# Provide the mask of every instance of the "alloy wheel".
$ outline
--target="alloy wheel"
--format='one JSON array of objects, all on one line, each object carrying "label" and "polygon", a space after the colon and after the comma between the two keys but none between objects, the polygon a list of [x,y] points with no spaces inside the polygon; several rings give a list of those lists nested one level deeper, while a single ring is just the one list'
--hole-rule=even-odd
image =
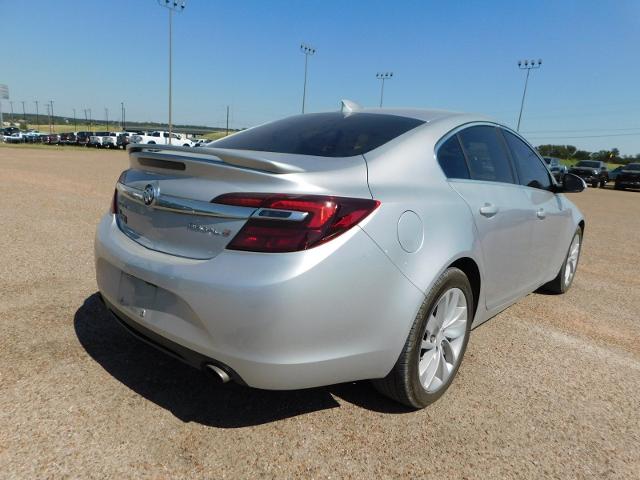
[{"label": "alloy wheel", "polygon": [[467,332],[468,312],[466,297],[460,288],[451,288],[443,293],[429,314],[425,331],[422,340],[418,363],[418,373],[422,387],[429,393],[435,392],[447,383],[461,359],[461,352],[463,348]]}]

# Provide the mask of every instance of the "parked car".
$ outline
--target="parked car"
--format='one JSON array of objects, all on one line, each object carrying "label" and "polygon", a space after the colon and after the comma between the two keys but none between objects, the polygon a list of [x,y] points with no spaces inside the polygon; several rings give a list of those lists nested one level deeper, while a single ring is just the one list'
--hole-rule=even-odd
[{"label": "parked car", "polygon": [[4,127],[6,128],[2,128],[2,132],[1,132],[3,136],[10,136],[16,133],[20,133],[20,129],[16,127]]},{"label": "parked car", "polygon": [[197,147],[204,146],[212,142],[212,140],[205,138],[201,138],[199,139],[193,139],[194,145],[192,146]]},{"label": "parked car", "polygon": [[118,135],[116,143],[117,147],[125,149],[130,143],[131,137],[134,135],[145,135],[147,132],[139,131],[126,131],[119,135]]},{"label": "parked car", "polygon": [[25,135],[23,132],[19,131],[8,136],[4,136],[4,139],[5,143],[25,143]]},{"label": "parked car", "polygon": [[172,142],[169,142],[169,132],[163,131],[154,131],[146,135],[136,135],[132,136],[130,142],[137,144],[151,144],[168,145],[168,144],[187,147],[192,147],[194,143],[187,139],[185,135],[178,133],[171,133]]},{"label": "parked car", "polygon": [[25,134],[25,141],[28,143],[37,143],[41,141],[41,136],[42,136],[41,132],[35,131],[36,130],[31,130]]},{"label": "parked car", "polygon": [[62,137],[58,134],[53,133],[48,135],[47,136],[47,142],[45,143],[52,145],[56,145],[60,143],[60,138]]},{"label": "parked car", "polygon": [[67,133],[62,133],[60,136],[60,142],[61,144],[70,145],[75,145],[77,142],[77,137],[76,133],[72,132],[65,132]]},{"label": "parked car", "polygon": [[95,245],[97,283],[106,306],[132,334],[196,367],[208,370],[223,383],[231,379],[255,388],[296,389],[371,378],[382,393],[412,407],[421,408],[439,398],[451,384],[465,352],[471,330],[540,286],[556,294],[567,291],[576,275],[585,223],[581,212],[562,192],[577,192],[587,187],[582,179],[567,173],[561,186],[554,182],[540,155],[516,132],[479,116],[426,110],[363,109],[345,101],[345,111],[299,115],[246,130],[216,141],[198,152],[181,147],[138,145],[129,146],[130,167],[117,180],[111,211],[98,224]]},{"label": "parked car", "polygon": [[619,166],[614,169],[615,170],[610,170],[609,173],[609,180],[613,180],[615,181],[618,175],[625,167],[626,166]]},{"label": "parked car", "polygon": [[118,136],[122,134],[124,132],[109,132],[109,135],[106,135],[102,137],[102,145],[100,145],[104,148],[117,148],[117,140]]},{"label": "parked car", "polygon": [[111,135],[115,135],[115,132],[111,132],[105,131],[107,132],[97,132],[89,137],[89,141],[88,145],[91,146],[95,147],[100,148],[103,146],[103,141],[104,137],[107,137]]},{"label": "parked car", "polygon": [[640,189],[640,163],[631,163],[625,166],[624,166],[617,176],[615,182],[615,189],[622,189],[629,188]]},{"label": "parked car", "polygon": [[94,132],[86,131],[81,131],[76,133],[76,143],[79,145],[84,146],[88,146],[90,139],[91,136],[94,135]]},{"label": "parked car", "polygon": [[559,182],[562,182],[563,177],[568,171],[567,167],[561,163],[559,159],[552,157],[543,157],[544,160],[555,179]]},{"label": "parked car", "polygon": [[588,184],[595,188],[599,186],[604,188],[609,179],[608,170],[605,162],[592,160],[583,160],[578,162],[568,170],[569,172],[582,178]]}]

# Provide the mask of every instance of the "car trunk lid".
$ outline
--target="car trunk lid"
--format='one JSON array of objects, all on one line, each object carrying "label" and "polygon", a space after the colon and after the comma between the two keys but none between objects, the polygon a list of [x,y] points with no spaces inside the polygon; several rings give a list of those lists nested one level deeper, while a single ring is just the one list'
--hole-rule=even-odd
[{"label": "car trunk lid", "polygon": [[149,145],[129,145],[130,169],[124,173],[117,185],[117,221],[121,230],[133,240],[150,249],[188,258],[209,259],[221,252],[257,209],[212,203],[213,199],[223,194],[241,192],[304,194],[325,194],[371,198],[366,181],[366,166],[362,156],[339,158],[312,157],[300,155],[207,148],[201,148],[195,151],[191,148]]}]

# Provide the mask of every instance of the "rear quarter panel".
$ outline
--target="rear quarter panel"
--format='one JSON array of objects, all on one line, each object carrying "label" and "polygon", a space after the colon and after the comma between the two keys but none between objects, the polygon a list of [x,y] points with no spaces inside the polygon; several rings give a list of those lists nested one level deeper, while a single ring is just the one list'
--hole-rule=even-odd
[{"label": "rear quarter panel", "polygon": [[[483,268],[481,250],[473,218],[467,204],[450,186],[435,157],[434,146],[441,137],[461,123],[457,120],[440,122],[436,125],[424,125],[365,155],[367,161],[369,184],[373,198],[381,201],[379,212],[364,228],[381,249],[412,283],[426,294],[440,274],[452,263],[459,258],[468,257],[475,261],[482,275]],[[423,237],[420,248],[412,254],[404,250],[399,242],[398,223],[403,213],[410,210],[420,216]],[[484,300],[481,291],[479,299],[475,299],[477,307],[476,320],[480,318],[477,313],[483,311]]]}]

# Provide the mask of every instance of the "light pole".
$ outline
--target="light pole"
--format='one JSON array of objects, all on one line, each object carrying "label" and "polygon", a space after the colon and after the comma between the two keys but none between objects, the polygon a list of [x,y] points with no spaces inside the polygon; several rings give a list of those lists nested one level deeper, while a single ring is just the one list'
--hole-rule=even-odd
[{"label": "light pole", "polygon": [[21,101],[22,105],[23,113],[23,120],[25,124],[25,127],[28,127],[28,123],[26,119],[25,106],[25,101]]},{"label": "light pole", "polygon": [[50,115],[51,121],[51,125],[53,133],[55,133],[55,126],[54,121],[55,123],[53,104],[53,100],[50,100],[50,110],[51,114]]},{"label": "light pole", "polygon": [[169,94],[168,103],[169,125],[169,145],[172,141],[172,20],[173,12],[182,12],[186,5],[186,0],[179,1],[177,0],[157,0],[159,5],[169,9]]},{"label": "light pole", "polygon": [[83,109],[84,111],[85,121],[85,125],[87,129],[88,131],[89,129],[89,122],[87,113],[87,109]]},{"label": "light pole", "polygon": [[48,117],[49,125],[49,132],[51,135],[52,131],[51,112],[50,104],[49,103],[45,103]]},{"label": "light pole", "polygon": [[121,102],[121,127],[122,131],[125,131],[126,129],[125,115],[125,111],[124,102]]},{"label": "light pole", "polygon": [[108,115],[109,113],[108,108],[105,107],[106,126],[106,128],[107,132],[109,129],[109,119]]},{"label": "light pole", "polygon": [[76,132],[78,131],[77,126],[76,114],[76,110],[74,107],[73,111],[74,123],[74,128]]},{"label": "light pole", "polygon": [[385,80],[390,79],[393,77],[393,72],[386,72],[380,73],[380,72],[376,74],[376,78],[380,80],[381,80],[381,84],[380,103],[380,107],[382,107],[383,103],[384,86]]},{"label": "light pole", "polygon": [[8,102],[10,103],[11,119],[11,124],[15,123],[14,122],[14,116],[13,105],[13,101]]},{"label": "light pole", "polygon": [[227,105],[226,108],[226,132],[225,136],[228,136],[229,134],[229,105]]},{"label": "light pole", "polygon": [[303,115],[305,111],[306,91],[307,79],[308,59],[310,55],[314,55],[316,52],[315,48],[303,43],[300,46],[301,53],[305,55],[304,81],[303,87],[302,110]]},{"label": "light pole", "polygon": [[39,120],[39,101],[35,100],[37,101],[34,101],[36,108],[36,114],[37,128],[38,132],[40,127]]},{"label": "light pole", "polygon": [[538,59],[538,61],[531,60],[530,62],[527,60],[522,61],[518,61],[518,67],[522,70],[526,70],[526,76],[524,89],[521,104],[517,125],[517,131],[519,131],[523,109],[527,88],[529,75],[531,70],[540,68],[542,63],[542,59]]}]

